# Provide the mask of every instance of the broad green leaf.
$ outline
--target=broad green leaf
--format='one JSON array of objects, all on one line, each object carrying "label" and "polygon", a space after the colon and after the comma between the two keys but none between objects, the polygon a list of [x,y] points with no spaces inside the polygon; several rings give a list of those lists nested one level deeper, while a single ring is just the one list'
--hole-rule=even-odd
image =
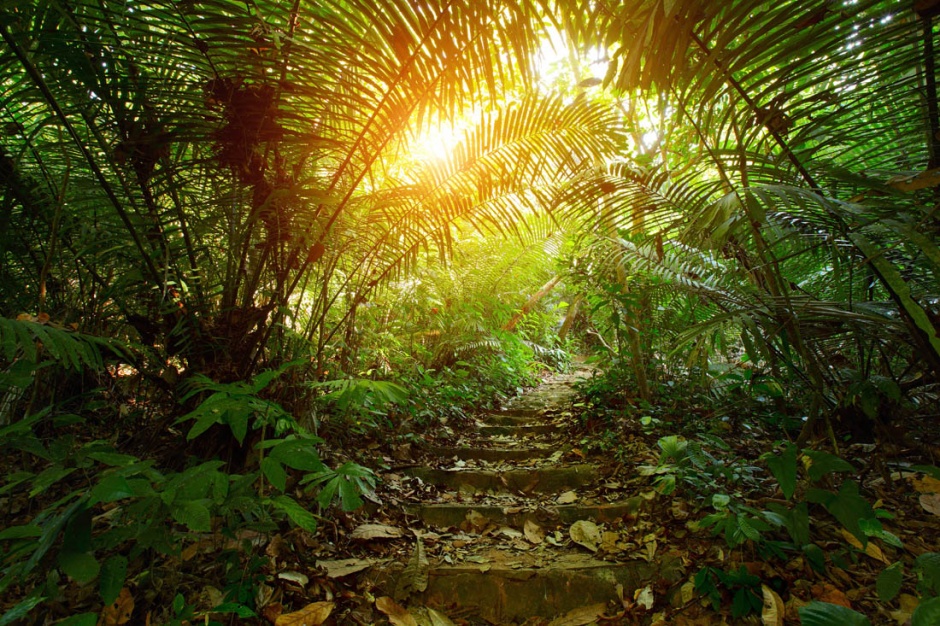
[{"label": "broad green leaf", "polygon": [[265,457],[262,461],[260,465],[266,479],[275,487],[280,491],[285,492],[288,476],[282,465],[276,460],[270,457]]},{"label": "broad green leaf", "polygon": [[317,527],[317,522],[314,516],[293,499],[285,495],[281,495],[271,499],[274,506],[288,515],[289,518],[301,528],[310,532],[315,532]]},{"label": "broad green leaf", "polygon": [[808,474],[811,481],[815,482],[826,475],[835,472],[854,472],[853,466],[839,457],[823,451],[804,450],[804,453],[810,461],[808,469]]},{"label": "broad green leaf", "polygon": [[802,626],[871,626],[869,619],[862,614],[843,606],[824,602],[814,601],[798,609]]},{"label": "broad green leaf", "polygon": [[915,561],[915,567],[921,571],[923,578],[924,584],[936,594],[940,594],[940,553],[932,552],[920,554]]},{"label": "broad green leaf", "polygon": [[117,599],[124,584],[126,578],[128,562],[126,557],[122,555],[113,555],[106,560],[103,565],[101,570],[99,584],[99,589],[104,605],[110,605]]},{"label": "broad green leaf", "polygon": [[42,532],[41,526],[33,525],[21,525],[7,528],[1,531],[0,532],[0,541],[17,539],[34,538],[41,536]]},{"label": "broad green leaf", "polygon": [[100,569],[100,565],[93,555],[87,552],[78,552],[65,549],[59,553],[57,560],[63,572],[79,583],[86,583],[92,581],[98,576]]},{"label": "broad green leaf", "polygon": [[36,497],[47,490],[51,486],[76,471],[76,468],[67,468],[59,466],[53,466],[48,468],[35,477],[32,482],[32,488],[29,493],[30,498]]},{"label": "broad green leaf", "polygon": [[211,530],[211,514],[209,510],[202,502],[188,500],[184,500],[180,502],[175,502],[171,508],[171,515],[178,522],[184,525],[190,530],[197,532],[207,532]]},{"label": "broad green leaf", "polygon": [[880,573],[876,581],[876,589],[879,599],[883,602],[887,603],[894,599],[900,591],[903,583],[903,563],[897,562],[886,568]]},{"label": "broad green leaf", "polygon": [[797,459],[798,447],[788,443],[782,454],[772,457],[767,460],[768,466],[771,472],[778,482],[782,492],[788,501],[795,491],[797,482]]},{"label": "broad green leaf", "polygon": [[875,517],[874,512],[869,503],[859,495],[857,482],[845,480],[837,495],[825,490],[815,489],[809,490],[806,495],[806,501],[820,503],[850,532],[864,545],[867,544],[867,538],[861,529],[859,521],[863,519],[870,519]]},{"label": "broad green leaf", "polygon": [[34,597],[29,597],[15,605],[4,613],[0,618],[0,626],[8,626],[27,616],[34,608],[45,600],[45,597],[39,596]]},{"label": "broad green leaf", "polygon": [[924,600],[918,605],[913,614],[911,620],[911,626],[937,626],[940,622],[940,597],[935,597]]},{"label": "broad green leaf", "polygon": [[357,485],[347,478],[343,476],[339,483],[339,491],[342,509],[347,512],[355,510],[364,505]]},{"label": "broad green leaf", "polygon": [[91,491],[91,497],[90,504],[95,504],[101,502],[107,503],[135,496],[134,492],[132,488],[125,477],[113,473],[105,476],[99,482]]}]

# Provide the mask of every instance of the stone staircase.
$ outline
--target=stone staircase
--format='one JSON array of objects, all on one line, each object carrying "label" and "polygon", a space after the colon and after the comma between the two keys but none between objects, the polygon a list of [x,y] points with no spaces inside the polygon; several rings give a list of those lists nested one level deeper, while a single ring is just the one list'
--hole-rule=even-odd
[{"label": "stone staircase", "polygon": [[625,539],[643,531],[632,526],[645,501],[639,496],[625,498],[602,465],[585,461],[568,439],[573,418],[569,408],[576,395],[571,384],[587,372],[582,369],[573,374],[555,376],[499,413],[480,416],[476,428],[462,434],[454,446],[429,445],[433,459],[427,466],[409,467],[387,478],[401,484],[403,510],[415,520],[411,527],[420,538],[411,559],[372,569],[371,575],[376,595],[386,594],[411,605],[423,605],[473,624],[593,624],[592,615],[616,614],[632,604],[635,590],[645,587],[657,574],[652,552],[645,553],[638,536],[635,553]]}]

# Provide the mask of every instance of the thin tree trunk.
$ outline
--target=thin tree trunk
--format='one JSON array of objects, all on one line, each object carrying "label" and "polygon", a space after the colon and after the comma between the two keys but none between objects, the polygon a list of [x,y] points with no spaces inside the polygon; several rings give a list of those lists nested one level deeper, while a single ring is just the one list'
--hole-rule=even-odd
[{"label": "thin tree trunk", "polygon": [[554,288],[561,279],[561,275],[556,275],[548,282],[525,303],[519,312],[518,312],[503,326],[503,330],[508,331],[512,331],[522,319],[538,302]]}]

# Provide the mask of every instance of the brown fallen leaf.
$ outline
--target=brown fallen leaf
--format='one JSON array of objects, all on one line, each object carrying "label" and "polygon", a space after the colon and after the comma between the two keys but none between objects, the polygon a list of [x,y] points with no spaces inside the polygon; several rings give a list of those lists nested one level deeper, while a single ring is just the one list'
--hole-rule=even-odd
[{"label": "brown fallen leaf", "polygon": [[766,585],[761,586],[763,601],[763,605],[761,617],[763,626],[784,626],[784,620],[786,612],[785,606],[781,597],[773,590]]},{"label": "brown fallen leaf", "polygon": [[392,539],[401,537],[405,534],[402,529],[395,527],[382,524],[363,524],[354,529],[350,536],[351,539],[360,540]]},{"label": "brown fallen leaf", "polygon": [[565,504],[571,504],[577,501],[578,499],[577,493],[574,491],[566,491],[559,495],[556,500],[556,503],[564,505]]},{"label": "brown fallen leaf", "polygon": [[914,487],[918,492],[923,494],[940,493],[940,480],[936,479],[931,476],[925,476],[922,478],[912,478],[911,481]]},{"label": "brown fallen leaf", "polygon": [[394,601],[391,597],[383,596],[375,600],[375,605],[377,609],[386,615],[393,626],[418,626],[416,621],[409,611]]},{"label": "brown fallen leaf", "polygon": [[402,572],[398,579],[394,595],[399,599],[403,599],[413,592],[422,592],[426,590],[428,585],[430,564],[426,556],[421,535],[417,537],[415,550],[409,562]]},{"label": "brown fallen leaf", "polygon": [[490,520],[476,510],[472,510],[466,514],[466,529],[478,532],[485,530],[490,523]]},{"label": "brown fallen leaf", "polygon": [[811,590],[812,594],[815,599],[823,602],[827,602],[831,604],[837,604],[852,609],[851,603],[844,593],[829,583],[820,583],[812,586]]},{"label": "brown fallen leaf", "polygon": [[524,533],[527,540],[531,543],[537,545],[543,542],[545,535],[542,528],[532,520],[526,520],[524,526]]},{"label": "brown fallen leaf", "polygon": [[456,626],[454,622],[445,615],[436,610],[424,607],[410,609],[419,626]]},{"label": "brown fallen leaf", "polygon": [[334,560],[320,560],[316,561],[316,566],[324,568],[326,570],[328,578],[339,578],[367,569],[377,562],[373,560],[354,558]]},{"label": "brown fallen leaf", "polygon": [[935,515],[940,516],[940,493],[932,493],[926,494],[926,493],[919,496],[919,501],[923,509]]},{"label": "brown fallen leaf", "polygon": [[323,601],[310,604],[298,611],[278,616],[275,622],[275,626],[321,626],[330,615],[336,603]]},{"label": "brown fallen leaf", "polygon": [[98,626],[120,626],[129,622],[134,610],[135,602],[128,588],[122,588],[117,599],[111,604],[103,608],[98,622]]},{"label": "brown fallen leaf", "polygon": [[597,604],[588,606],[576,608],[562,616],[550,621],[549,626],[583,626],[595,623],[599,617],[603,615],[606,605],[604,604]]},{"label": "brown fallen leaf", "polygon": [[592,522],[585,520],[577,520],[569,529],[569,535],[571,540],[593,552],[598,551],[598,545],[601,540],[601,532],[597,525]]},{"label": "brown fallen leaf", "polygon": [[871,541],[868,541],[867,545],[863,547],[860,541],[852,533],[845,529],[840,529],[841,534],[847,543],[859,550],[865,552],[866,555],[887,565],[891,564],[890,560],[886,557],[880,547],[875,544]]}]

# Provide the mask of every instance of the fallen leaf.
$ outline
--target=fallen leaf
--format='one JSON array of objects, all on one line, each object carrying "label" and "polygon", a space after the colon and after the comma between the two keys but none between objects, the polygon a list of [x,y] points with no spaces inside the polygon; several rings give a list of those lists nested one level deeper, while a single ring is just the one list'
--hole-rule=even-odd
[{"label": "fallen leaf", "polygon": [[846,541],[848,543],[860,551],[864,551],[866,555],[885,564],[890,565],[890,560],[887,559],[880,547],[875,544],[871,541],[868,541],[867,545],[863,547],[860,541],[852,533],[845,529],[840,529],[840,533]]},{"label": "fallen leaf", "polygon": [[931,493],[927,494],[923,494],[918,498],[923,509],[935,515],[940,516],[940,493]]},{"label": "fallen leaf", "polygon": [[478,532],[482,532],[490,524],[490,520],[476,510],[472,510],[466,514],[466,520],[469,525],[469,528]]},{"label": "fallen leaf", "polygon": [[544,539],[544,532],[540,526],[531,520],[526,520],[524,526],[524,533],[527,540],[533,544],[537,545],[542,543]]},{"label": "fallen leaf", "polygon": [[418,626],[416,621],[409,611],[397,603],[391,597],[385,596],[377,599],[375,603],[376,608],[387,616],[393,626]]},{"label": "fallen leaf", "polygon": [[100,615],[99,626],[120,626],[129,622],[133,612],[135,604],[133,597],[128,588],[122,588],[117,599],[111,604],[104,607]]},{"label": "fallen leaf", "polygon": [[910,594],[901,593],[898,599],[899,609],[890,613],[891,617],[901,626],[905,624],[910,624],[910,620],[920,601],[918,598]]},{"label": "fallen leaf", "polygon": [[570,504],[575,502],[579,499],[575,491],[566,491],[559,495],[556,501],[559,504]]},{"label": "fallen leaf", "polygon": [[683,605],[687,604],[692,601],[695,595],[695,587],[694,582],[690,580],[682,585],[680,589],[681,601]]},{"label": "fallen leaf", "polygon": [[328,578],[340,578],[367,569],[376,563],[374,561],[355,558],[335,560],[320,560],[316,561],[316,566],[325,569]]},{"label": "fallen leaf", "polygon": [[601,534],[597,525],[592,522],[585,520],[580,520],[573,523],[569,530],[569,535],[571,540],[593,552],[598,551],[598,545],[601,539]]},{"label": "fallen leaf", "polygon": [[275,626],[320,626],[330,615],[335,605],[333,602],[322,601],[307,605],[302,609],[298,611],[278,616],[275,622]]},{"label": "fallen leaf", "polygon": [[280,579],[295,583],[304,588],[309,582],[309,578],[305,574],[294,571],[279,572],[277,576]]},{"label": "fallen leaf", "polygon": [[651,586],[648,585],[642,589],[635,590],[634,598],[638,606],[642,607],[648,611],[653,607],[655,600]]},{"label": "fallen leaf", "polygon": [[763,601],[763,605],[761,617],[763,626],[783,626],[786,609],[782,599],[777,593],[766,585],[761,586]]},{"label": "fallen leaf", "polygon": [[814,598],[822,602],[827,602],[833,604],[837,604],[852,609],[851,603],[844,593],[829,583],[821,583],[812,586],[811,590]]},{"label": "fallen leaf", "polygon": [[456,626],[454,622],[445,615],[433,609],[422,607],[420,608],[414,608],[410,609],[411,612],[419,626]]},{"label": "fallen leaf", "polygon": [[276,624],[277,619],[283,614],[283,606],[279,603],[272,603],[265,606],[262,610],[262,616],[271,624]]},{"label": "fallen leaf", "polygon": [[940,480],[937,479],[931,476],[925,476],[922,478],[912,478],[911,482],[916,490],[920,493],[925,494],[933,494],[940,493]]},{"label": "fallen leaf", "polygon": [[408,564],[402,572],[397,582],[394,597],[401,599],[405,598],[412,592],[422,592],[427,589],[430,565],[425,553],[422,538],[418,536],[414,553]]},{"label": "fallen leaf", "polygon": [[361,540],[388,539],[398,538],[403,536],[404,532],[399,528],[382,524],[362,524],[352,531],[350,539]]},{"label": "fallen leaf", "polygon": [[583,626],[596,623],[599,617],[603,615],[606,605],[602,603],[574,609],[550,622],[548,626]]}]

